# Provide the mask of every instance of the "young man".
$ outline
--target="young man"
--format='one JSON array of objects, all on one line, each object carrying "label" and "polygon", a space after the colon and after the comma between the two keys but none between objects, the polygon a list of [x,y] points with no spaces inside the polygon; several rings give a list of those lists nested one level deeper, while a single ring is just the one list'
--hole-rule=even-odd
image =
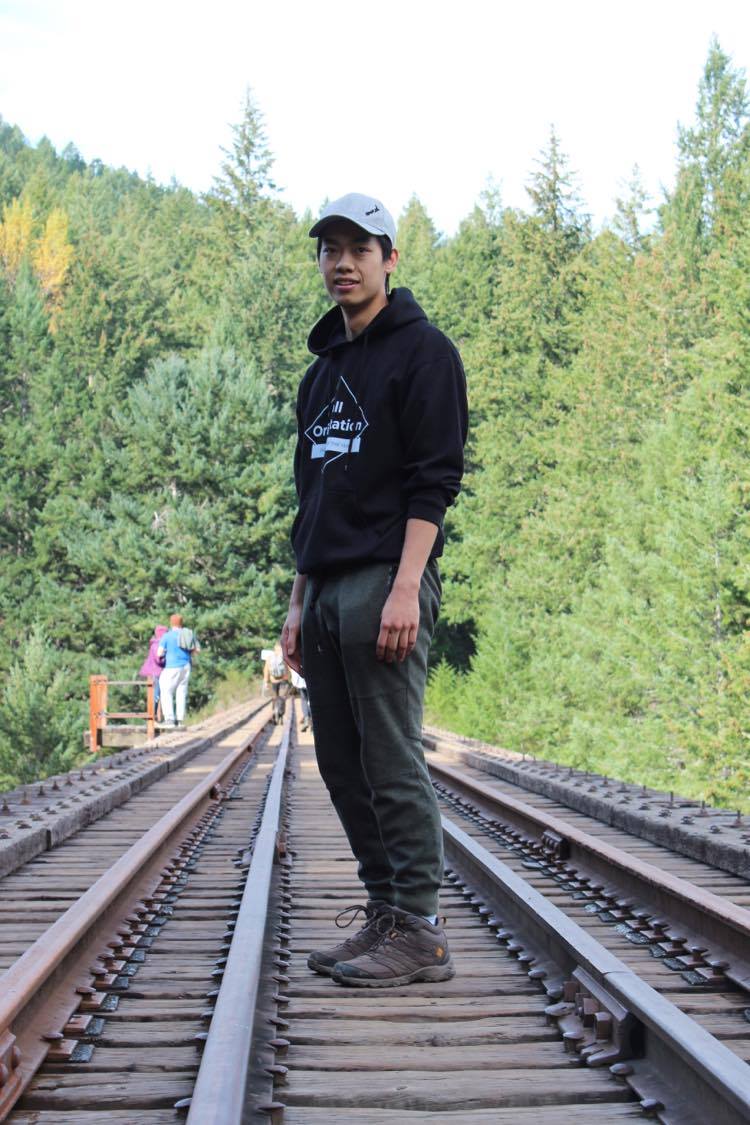
[{"label": "young man", "polygon": [[318,765],[359,865],[358,871],[368,895],[363,928],[340,946],[310,953],[309,966],[341,983],[376,988],[452,977],[454,970],[437,910],[444,865],[440,816],[420,743],[428,654],[441,596],[437,559],[443,548],[442,517],[460,488],[467,420],[465,379],[459,355],[449,340],[430,323],[408,289],[387,290],[398,260],[393,219],[377,199],[352,193],[327,206],[309,234],[317,239],[318,263],[327,292],[336,304],[312,330],[308,346],[317,357],[300,384],[297,407],[298,434],[294,473],[300,506],[291,533],[298,567],[281,641],[288,664],[306,677],[309,692]]}]

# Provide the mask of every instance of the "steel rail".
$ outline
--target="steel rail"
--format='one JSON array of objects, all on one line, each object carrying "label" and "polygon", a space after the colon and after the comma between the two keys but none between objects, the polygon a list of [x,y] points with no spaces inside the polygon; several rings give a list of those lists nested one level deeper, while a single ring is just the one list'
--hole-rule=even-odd
[{"label": "steel rail", "polygon": [[[94,769],[88,773],[89,763],[82,767],[0,794],[0,800],[27,806],[23,814],[27,827],[19,832],[13,831],[0,840],[0,879],[12,873],[37,856],[56,847],[79,830],[89,826],[169,774],[185,767],[189,761],[248,722],[271,703],[253,701],[238,705],[223,713],[221,726],[217,726],[215,715],[183,732],[190,736],[175,743],[171,735],[146,743],[132,751],[125,750],[90,762]],[[90,785],[93,775],[103,769],[107,770],[104,789],[81,788],[81,783]],[[43,821],[31,821],[39,826],[29,829],[26,817],[43,812]],[[59,794],[51,800],[47,785]],[[141,759],[136,765],[132,760],[136,757]],[[70,795],[75,803],[71,808]]]},{"label": "steel rail", "polygon": [[490,805],[493,811],[501,810],[515,826],[533,832],[552,831],[571,845],[570,859],[586,862],[602,877],[613,879],[613,874],[622,881],[623,892],[642,896],[645,905],[653,905],[656,912],[669,913],[671,921],[690,927],[704,940],[709,939],[720,947],[716,952],[733,956],[736,960],[724,972],[742,987],[750,990],[750,910],[611,845],[557,817],[539,810],[515,797],[505,794],[447,765],[428,761],[430,771]]},{"label": "steel rail", "polygon": [[281,744],[266,797],[261,823],[254,845],[250,867],[245,885],[220,988],[213,1013],[193,1094],[189,1104],[188,1125],[239,1125],[245,1118],[245,1091],[253,1036],[273,870],[282,804],[282,797],[294,708],[288,707]]},{"label": "steel rail", "polygon": [[0,1121],[15,1103],[44,1060],[49,1047],[44,1034],[53,1034],[68,1021],[81,999],[76,990],[91,980],[90,961],[122,922],[122,918],[159,884],[162,868],[174,846],[174,835],[191,822],[212,798],[212,793],[257,739],[267,720],[264,711],[253,717],[249,734],[203,779],[137,841],[71,907],[48,928],[0,978]]},{"label": "steel rail", "polygon": [[[748,1065],[683,1012],[658,993],[550,901],[447,818],[442,817],[447,863],[462,875],[495,911],[520,929],[522,939],[541,953],[523,958],[530,964],[547,958],[566,975],[583,968],[604,991],[641,1023],[644,1059],[633,1059],[631,1084],[642,1097],[650,1095],[658,1084],[667,1102],[659,1120],[681,1125],[704,1125],[711,1120],[726,1125],[745,1125],[750,1119],[750,1083]],[[530,975],[543,980],[549,968],[539,968]],[[596,1065],[596,1055],[591,1055],[588,1063]]]}]

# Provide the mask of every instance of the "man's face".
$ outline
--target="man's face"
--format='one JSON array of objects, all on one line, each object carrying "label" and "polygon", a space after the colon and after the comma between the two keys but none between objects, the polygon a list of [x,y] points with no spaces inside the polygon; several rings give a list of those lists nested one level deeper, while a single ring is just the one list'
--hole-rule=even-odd
[{"label": "man's face", "polygon": [[341,220],[332,223],[326,227],[321,239],[319,266],[327,291],[333,300],[345,310],[353,312],[373,302],[385,301],[385,278],[395,267],[398,255],[395,249],[389,258],[383,259],[381,246],[376,238],[349,221]]}]

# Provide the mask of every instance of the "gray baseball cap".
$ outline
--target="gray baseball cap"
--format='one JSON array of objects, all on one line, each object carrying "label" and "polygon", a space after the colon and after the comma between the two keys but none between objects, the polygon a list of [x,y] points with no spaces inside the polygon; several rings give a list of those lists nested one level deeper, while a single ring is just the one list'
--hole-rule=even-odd
[{"label": "gray baseball cap", "polygon": [[324,206],[318,221],[310,229],[309,236],[315,238],[321,235],[328,224],[335,219],[349,220],[370,234],[380,236],[386,235],[394,246],[396,238],[396,228],[393,218],[381,202],[373,197],[357,193],[350,193]]}]

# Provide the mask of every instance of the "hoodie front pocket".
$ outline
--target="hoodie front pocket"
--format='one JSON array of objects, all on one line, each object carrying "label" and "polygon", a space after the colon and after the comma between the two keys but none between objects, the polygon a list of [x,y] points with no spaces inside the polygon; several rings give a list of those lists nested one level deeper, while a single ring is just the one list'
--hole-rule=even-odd
[{"label": "hoodie front pocket", "polygon": [[333,486],[325,487],[321,498],[321,504],[326,510],[329,524],[343,528],[349,528],[358,532],[363,532],[367,530],[367,525],[356,495],[353,489]]}]

